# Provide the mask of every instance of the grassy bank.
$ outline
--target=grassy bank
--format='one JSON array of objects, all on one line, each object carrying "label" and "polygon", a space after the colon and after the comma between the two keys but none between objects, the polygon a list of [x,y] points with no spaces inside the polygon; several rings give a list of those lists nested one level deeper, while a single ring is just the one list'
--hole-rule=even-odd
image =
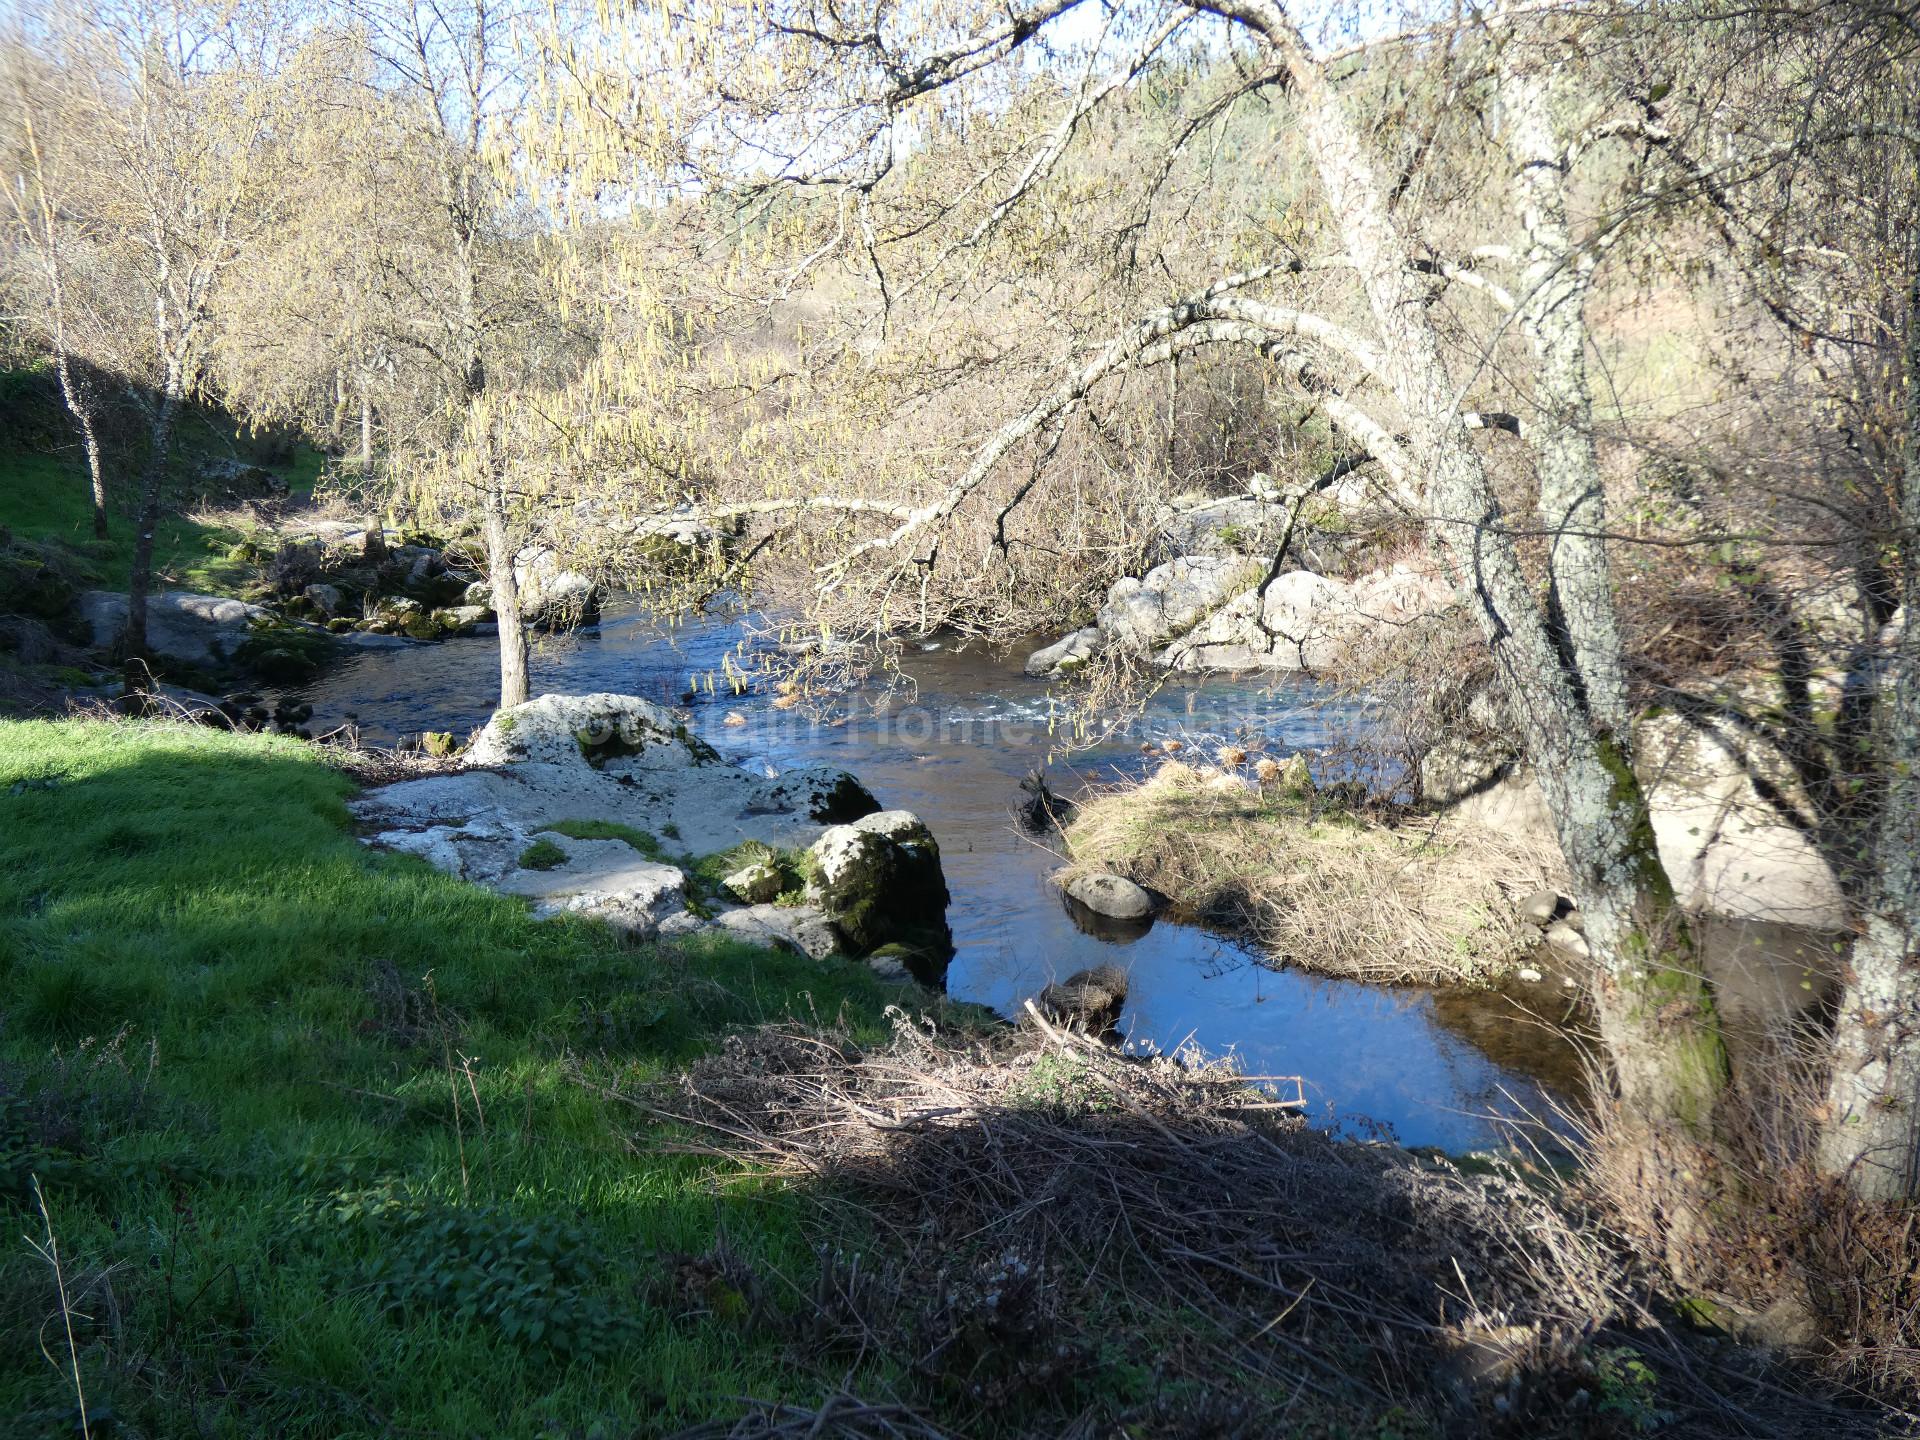
[{"label": "grassy bank", "polygon": [[1118,787],[1082,802],[1065,833],[1069,853],[1077,869],[1115,872],[1166,896],[1179,912],[1250,935],[1285,964],[1375,982],[1467,983],[1495,978],[1537,942],[1538,933],[1516,915],[1517,898],[1547,883],[1547,856],[1475,826],[1421,817],[1370,816],[1268,767],[1265,782],[1243,765],[1228,770],[1169,761],[1141,784]]},{"label": "grassy bank", "polygon": [[[110,533],[104,541],[93,537],[90,493],[83,459],[61,413],[49,405],[39,386],[15,373],[0,374],[0,394],[28,393],[39,422],[23,433],[0,430],[0,523],[18,540],[56,547],[68,561],[74,578],[89,587],[126,590],[134,546],[133,458],[120,453],[110,457]],[[254,448],[228,418],[197,408],[183,417],[176,446],[175,474],[155,538],[154,567],[159,584],[207,593],[234,594],[255,578],[255,566],[230,554],[242,538],[240,532],[198,514],[192,470],[195,460]],[[289,458],[264,461],[261,467],[279,475],[293,497],[311,495],[324,459],[311,445],[290,446]]]},{"label": "grassy bank", "polygon": [[[533,922],[522,904],[354,842],[343,804],[356,782],[322,751],[286,738],[127,722],[0,722],[0,1213],[0,1407],[9,1436],[618,1437],[659,1435],[1321,1437],[1725,1435],[1725,1387],[1751,1412],[1754,1366],[1736,1373],[1659,1323],[1622,1255],[1515,1174],[1480,1179],[1388,1147],[1339,1144],[1266,1105],[1233,1074],[1132,1061],[1080,1036],[996,1027],[852,966],[746,949],[635,947],[588,921]],[[1770,1388],[1778,1434],[1861,1432]]]},{"label": "grassy bank", "polygon": [[831,1382],[794,1363],[784,1342],[746,1336],[725,1295],[702,1293],[700,1258],[724,1243],[764,1273],[805,1276],[813,1260],[792,1200],[716,1161],[629,1145],[636,1115],[592,1085],[644,1086],[733,1026],[796,1016],[845,1017],[858,1033],[878,1034],[887,991],[859,969],[725,946],[685,953],[628,948],[597,925],[530,922],[524,907],[401,858],[367,855],[345,829],[350,779],[298,742],[177,727],[35,722],[0,725],[0,1194],[11,1229],[0,1277],[0,1396],[10,1435],[76,1435],[78,1415],[52,1268],[18,1237],[43,1234],[33,1179],[41,1183],[74,1310],[82,1380],[97,1433],[183,1435],[584,1434],[601,1425],[659,1431],[724,1410],[729,1395],[823,1393]]}]

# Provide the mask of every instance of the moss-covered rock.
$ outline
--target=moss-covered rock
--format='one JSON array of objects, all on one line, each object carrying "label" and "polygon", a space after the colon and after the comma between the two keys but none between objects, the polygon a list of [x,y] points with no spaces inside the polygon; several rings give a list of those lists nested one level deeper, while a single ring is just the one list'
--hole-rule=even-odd
[{"label": "moss-covered rock", "polygon": [[887,944],[901,944],[927,963],[943,964],[952,954],[952,936],[946,920],[947,895],[937,842],[923,822],[908,811],[882,811],[827,830],[810,850],[816,867],[812,891],[852,954],[864,955]]}]

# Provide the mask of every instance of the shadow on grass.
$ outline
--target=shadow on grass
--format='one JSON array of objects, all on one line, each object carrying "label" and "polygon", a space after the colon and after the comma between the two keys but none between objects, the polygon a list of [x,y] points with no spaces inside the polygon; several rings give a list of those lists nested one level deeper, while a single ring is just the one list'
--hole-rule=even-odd
[{"label": "shadow on grass", "polygon": [[[733,1394],[823,1395],[832,1385],[776,1337],[749,1335],[729,1317],[685,1318],[669,1257],[709,1252],[725,1233],[759,1271],[804,1276],[815,1263],[798,1201],[712,1160],[637,1143],[625,1112],[573,1082],[583,1072],[613,1087],[657,1082],[733,1027],[804,1018],[882,1036],[887,991],[862,969],[729,946],[680,950],[630,946],[598,924],[531,921],[524,904],[356,844],[345,824],[350,781],[311,746],[277,737],[111,722],[0,723],[0,1203],[19,1234],[41,1228],[32,1182],[40,1181],[59,1245],[92,1432],[155,1435],[538,1434],[669,1430],[716,1413]],[[0,1251],[0,1406],[14,1435],[74,1434],[79,1419],[57,1283],[44,1259],[17,1238]]]}]

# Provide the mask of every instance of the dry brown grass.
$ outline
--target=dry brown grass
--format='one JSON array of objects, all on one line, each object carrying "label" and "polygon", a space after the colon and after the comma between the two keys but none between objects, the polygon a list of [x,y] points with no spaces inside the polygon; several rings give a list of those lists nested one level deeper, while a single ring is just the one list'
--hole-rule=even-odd
[{"label": "dry brown grass", "polygon": [[1256,785],[1240,774],[1168,762],[1140,785],[1117,788],[1084,801],[1065,836],[1075,868],[1119,873],[1168,897],[1177,909],[1246,933],[1289,965],[1373,982],[1465,982],[1496,975],[1537,940],[1537,932],[1515,914],[1518,896],[1555,882],[1559,862],[1537,845],[1462,821],[1350,810],[1280,783]]},{"label": "dry brown grass", "polygon": [[1899,1410],[1909,1435],[1920,1425],[1920,1206],[1867,1204],[1813,1162],[1822,1114],[1824,1069],[1818,1033],[1782,1036],[1750,1059],[1715,1112],[1713,1145],[1690,1153],[1683,1167],[1649,1158],[1645,1135],[1610,1112],[1600,1113],[1587,1137],[1589,1161],[1582,1178],[1602,1209],[1643,1254],[1660,1258],[1685,1284],[1700,1317],[1739,1336],[1802,1350],[1832,1379]]}]

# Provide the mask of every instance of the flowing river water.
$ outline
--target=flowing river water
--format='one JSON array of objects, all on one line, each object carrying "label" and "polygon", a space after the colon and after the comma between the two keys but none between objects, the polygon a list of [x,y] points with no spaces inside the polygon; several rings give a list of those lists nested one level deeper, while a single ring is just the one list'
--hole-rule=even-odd
[{"label": "flowing river water", "polygon": [[[1301,1075],[1315,1122],[1457,1152],[1496,1143],[1506,1118],[1548,1112],[1552,1097],[1577,1085],[1575,1059],[1566,1038],[1506,996],[1450,994],[1333,980],[1261,963],[1249,946],[1202,928],[1162,921],[1129,941],[1084,932],[1047,878],[1061,858],[1015,824],[1019,780],[1059,748],[1048,684],[1021,674],[1021,658],[943,646],[910,651],[902,664],[909,687],[857,693],[822,719],[774,707],[764,685],[735,694],[718,673],[744,634],[737,618],[716,616],[668,628],[638,608],[610,609],[600,625],[536,646],[532,692],[635,694],[687,710],[691,729],[737,763],[781,769],[817,761],[853,771],[886,806],[915,810],[939,839],[952,901],[949,914],[957,949],[946,981],[950,995],[1009,1013],[1044,984],[1094,964],[1115,963],[1131,974],[1121,1033],[1136,1047],[1236,1055],[1250,1074]],[[1260,684],[1217,681],[1166,686],[1124,732],[1051,765],[1054,788],[1070,797],[1080,785],[1142,773],[1141,743],[1175,735],[1203,752],[1226,739],[1261,733],[1281,751],[1322,747],[1364,720],[1352,705],[1329,704],[1309,681]],[[487,721],[497,686],[497,641],[478,635],[429,644],[359,651],[294,698],[313,704],[315,734],[351,720],[376,743],[426,729],[465,733]],[[1537,986],[1539,1011],[1557,1015],[1565,1000],[1550,984]]]}]

